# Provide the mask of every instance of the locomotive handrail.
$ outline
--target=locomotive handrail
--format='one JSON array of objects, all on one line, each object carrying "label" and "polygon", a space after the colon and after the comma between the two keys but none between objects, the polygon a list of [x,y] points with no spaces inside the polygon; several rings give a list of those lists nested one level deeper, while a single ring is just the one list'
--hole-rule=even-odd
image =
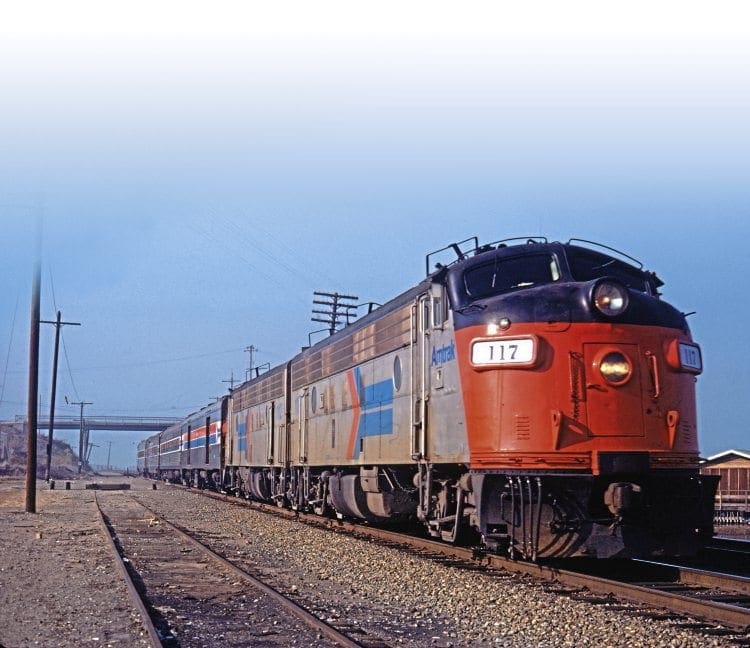
[{"label": "locomotive handrail", "polygon": [[658,364],[656,355],[650,351],[646,353],[649,362],[653,383],[654,392],[652,396],[653,400],[657,400],[661,394],[661,387],[658,370]]},{"label": "locomotive handrail", "polygon": [[[466,254],[478,249],[479,245],[477,236],[473,236],[459,242],[450,244],[443,248],[434,251],[426,255],[426,276],[430,276],[430,258],[435,255],[448,250],[454,250],[457,256],[457,260],[462,260]],[[473,242],[474,247],[466,251],[461,250],[461,245],[471,241]]]},{"label": "locomotive handrail", "polygon": [[482,247],[489,247],[493,246],[497,247],[503,244],[513,241],[526,241],[527,244],[534,244],[539,243],[544,244],[548,243],[548,239],[543,236],[521,236],[519,237],[511,237],[488,243]]}]

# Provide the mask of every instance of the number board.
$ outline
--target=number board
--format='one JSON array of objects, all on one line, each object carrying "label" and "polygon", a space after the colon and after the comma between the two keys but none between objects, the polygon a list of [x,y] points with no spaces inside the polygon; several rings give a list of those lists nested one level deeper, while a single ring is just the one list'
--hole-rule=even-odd
[{"label": "number board", "polygon": [[483,340],[476,341],[472,344],[471,359],[473,366],[520,366],[533,364],[536,359],[536,346],[534,338],[517,338],[513,339]]},{"label": "number board", "polygon": [[702,360],[700,348],[696,345],[680,342],[679,345],[679,355],[682,368],[690,371],[701,372],[702,370]]}]

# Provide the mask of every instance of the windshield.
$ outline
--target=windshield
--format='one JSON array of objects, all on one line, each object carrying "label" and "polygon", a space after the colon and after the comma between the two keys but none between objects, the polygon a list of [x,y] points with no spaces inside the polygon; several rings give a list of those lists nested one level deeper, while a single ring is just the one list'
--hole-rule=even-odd
[{"label": "windshield", "polygon": [[506,258],[496,257],[487,263],[472,268],[463,275],[464,287],[467,295],[474,299],[478,299],[501,293],[556,281],[560,278],[559,268],[556,258],[549,254],[532,254]]},{"label": "windshield", "polygon": [[577,281],[588,281],[603,277],[611,277],[617,279],[628,287],[641,292],[652,293],[656,291],[652,286],[646,273],[619,260],[594,251],[567,247],[568,261],[573,278]]}]

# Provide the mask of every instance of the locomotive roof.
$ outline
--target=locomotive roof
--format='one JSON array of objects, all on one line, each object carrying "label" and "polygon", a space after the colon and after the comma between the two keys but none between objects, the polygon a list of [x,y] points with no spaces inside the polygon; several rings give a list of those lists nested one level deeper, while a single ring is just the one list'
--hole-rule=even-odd
[{"label": "locomotive roof", "polygon": [[[445,265],[436,264],[436,270],[430,276],[434,276],[439,272],[459,267],[465,270],[484,263],[491,258],[513,257],[526,254],[530,255],[542,253],[561,254],[567,259],[570,250],[600,257],[604,263],[622,267],[633,273],[640,273],[652,281],[656,289],[664,284],[653,272],[644,269],[643,263],[629,255],[606,245],[583,239],[573,238],[564,243],[557,241],[549,242],[545,237],[524,237],[519,244],[517,238],[502,240],[486,244],[476,245],[470,249],[462,249],[459,244],[453,244],[437,252],[445,250],[454,250],[457,258]],[[433,253],[427,256],[427,264],[431,256],[437,254]],[[474,242],[477,238],[467,239]]]},{"label": "locomotive roof", "polygon": [[425,292],[432,281],[432,277],[425,279],[402,293],[331,335],[302,350],[288,361],[273,367],[269,370],[239,385],[232,392],[247,388],[254,384],[261,382],[282,371],[289,361],[294,363],[327,347],[351,335],[410,303],[420,294]]},{"label": "locomotive roof", "polygon": [[413,301],[417,296],[425,291],[431,282],[431,279],[426,279],[397,296],[365,315],[326,338],[305,349],[296,357],[303,356],[314,349],[319,350],[341,338],[350,335],[363,328],[375,321]]},{"label": "locomotive roof", "polygon": [[473,265],[475,259],[491,256],[515,256],[519,254],[532,254],[542,252],[559,252],[561,248],[579,250],[607,257],[630,266],[634,269],[645,272],[643,263],[631,256],[621,251],[606,245],[584,239],[572,238],[565,243],[557,241],[549,242],[545,237],[523,237],[523,243],[510,243],[520,240],[515,238],[502,240],[476,246],[467,250],[461,249],[459,244],[452,244],[446,248],[427,255],[427,259],[436,254],[449,249],[456,253],[457,258],[444,266],[439,263],[434,266],[438,269],[445,267],[451,267],[458,264]]},{"label": "locomotive roof", "polygon": [[214,413],[218,411],[220,412],[222,407],[222,402],[225,397],[223,395],[220,399],[201,408],[187,415],[181,420],[166,428],[165,432],[180,428],[184,425],[191,424],[196,421],[203,422],[207,416],[211,416],[212,420],[216,420],[213,416]]},{"label": "locomotive roof", "polygon": [[[382,305],[324,339],[302,350],[289,361],[294,362],[313,354],[366,327],[374,322],[412,302],[420,294],[424,293],[431,283],[442,280],[447,271],[460,268],[463,270],[479,264],[485,263],[487,259],[494,257],[516,256],[521,254],[555,253],[567,255],[567,250],[580,250],[590,254],[600,255],[604,259],[612,259],[614,263],[625,265],[635,272],[640,272],[650,277],[658,288],[662,283],[655,274],[643,269],[643,264],[631,256],[605,245],[582,239],[573,238],[565,243],[555,241],[550,243],[545,237],[529,237],[506,239],[480,245],[476,236],[426,255],[428,265],[431,256],[446,250],[454,251],[456,258],[446,265],[437,263],[426,278]],[[247,385],[258,383],[283,370],[287,363],[284,362],[238,386],[233,391],[241,389]]]}]

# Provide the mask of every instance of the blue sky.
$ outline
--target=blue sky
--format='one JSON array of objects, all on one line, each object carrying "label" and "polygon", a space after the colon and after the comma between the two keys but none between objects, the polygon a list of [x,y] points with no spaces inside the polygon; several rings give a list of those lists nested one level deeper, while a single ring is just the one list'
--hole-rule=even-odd
[{"label": "blue sky", "polygon": [[[750,268],[746,248],[750,226],[750,29],[743,3],[629,3],[617,10],[598,2],[546,3],[380,3],[366,10],[347,2],[232,3],[131,3],[116,10],[97,2],[33,3],[3,9],[0,18],[0,218],[4,244],[0,262],[0,365],[3,381],[0,419],[25,412],[26,364],[34,220],[44,216],[42,316],[52,320],[56,309],[83,326],[64,330],[69,365],[61,358],[59,394],[94,402],[86,412],[181,416],[226,390],[222,380],[242,375],[250,343],[261,349],[256,362],[279,363],[307,342],[313,290],[341,291],[381,303],[422,278],[425,253],[472,235],[488,240],[518,235],[577,236],[613,245],[639,258],[665,280],[664,297],[684,311],[698,311],[689,319],[707,364],[698,386],[702,450],[706,456],[730,447],[748,447],[744,328],[750,304],[742,295]],[[48,400],[53,328],[42,329],[41,397]],[[118,436],[113,453],[126,456],[135,440]]]}]

